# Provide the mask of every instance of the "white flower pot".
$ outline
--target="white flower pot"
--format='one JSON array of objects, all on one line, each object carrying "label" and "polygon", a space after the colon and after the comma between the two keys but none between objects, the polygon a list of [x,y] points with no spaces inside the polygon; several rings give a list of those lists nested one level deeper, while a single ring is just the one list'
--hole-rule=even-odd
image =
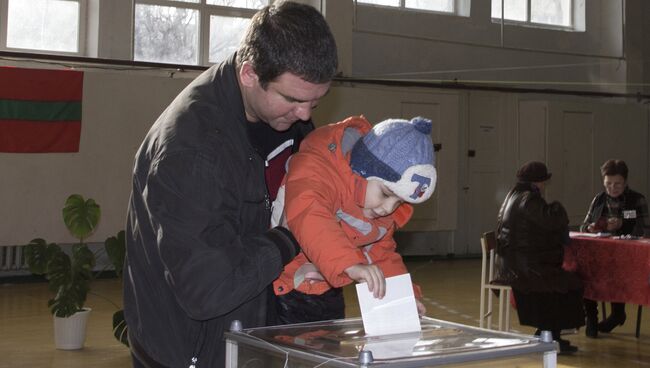
[{"label": "white flower pot", "polygon": [[87,322],[91,309],[89,308],[85,308],[81,311],[76,313],[70,317],[64,318],[54,316],[54,328],[55,346],[57,349],[68,350],[82,349],[83,347],[86,336],[86,330]]}]

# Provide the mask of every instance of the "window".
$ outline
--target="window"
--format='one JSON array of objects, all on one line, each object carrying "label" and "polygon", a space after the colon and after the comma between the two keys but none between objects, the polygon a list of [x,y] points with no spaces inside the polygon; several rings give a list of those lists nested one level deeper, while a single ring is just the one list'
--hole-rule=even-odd
[{"label": "window", "polygon": [[86,0],[0,0],[0,48],[9,50],[32,51],[42,51],[67,54],[82,54],[85,17]]},{"label": "window", "polygon": [[[491,15],[493,19],[501,19],[502,15],[502,2],[503,4],[503,19],[509,21],[527,23],[533,25],[547,26],[563,28],[577,29],[579,21],[575,16],[580,16],[584,17],[584,0],[579,1],[571,0],[492,0]],[[579,9],[583,12],[578,11]]]},{"label": "window", "polygon": [[458,0],[357,0],[357,3],[404,8],[406,9],[423,10],[450,13],[457,13],[457,4]]},{"label": "window", "polygon": [[271,0],[136,0],[134,16],[134,60],[195,65],[203,65],[220,62],[237,49],[251,18],[257,10],[269,4]]}]

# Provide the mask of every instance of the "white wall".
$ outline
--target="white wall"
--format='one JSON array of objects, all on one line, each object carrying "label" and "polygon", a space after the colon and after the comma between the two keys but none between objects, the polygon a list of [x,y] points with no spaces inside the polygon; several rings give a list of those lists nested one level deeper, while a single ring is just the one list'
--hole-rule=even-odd
[{"label": "white wall", "polygon": [[16,154],[0,153],[0,203],[4,204],[0,210],[0,245],[18,245],[28,243],[32,238],[41,237],[53,242],[71,243],[75,240],[67,231],[62,219],[61,210],[68,195],[75,193],[94,198],[101,207],[102,215],[97,230],[89,242],[101,241],[125,228],[127,202],[130,189],[132,165],[135,153],[149,127],[166,106],[190,79],[176,79],[144,75],[130,72],[91,71],[84,72],[82,111],[82,124],[79,153],[33,154]]},{"label": "white wall", "polygon": [[[644,101],[566,96],[422,88],[386,87],[343,82],[336,83],[314,114],[318,123],[329,123],[350,115],[363,114],[375,122],[388,117],[405,117],[423,111],[438,120],[437,137],[444,146],[439,154],[440,176],[435,201],[421,207],[409,235],[403,238],[407,253],[464,254],[479,253],[478,234],[493,227],[497,207],[511,184],[516,167],[527,158],[545,159],[558,180],[549,187],[549,197],[568,202],[578,219],[581,202],[599,189],[598,166],[608,157],[626,158],[631,167],[630,183],[637,189],[650,195],[648,109]],[[589,89],[614,92],[648,92],[648,88],[624,83],[650,81],[642,60],[650,54],[650,32],[644,21],[650,13],[650,7],[645,0],[627,0],[625,39],[621,33],[620,0],[588,0],[587,34],[505,27],[504,47],[500,45],[500,27],[482,19],[489,15],[488,1],[474,1],[469,18],[390,13],[380,9],[355,10],[351,0],[323,1],[322,5],[338,40],[343,75],[353,77],[371,76],[425,79],[455,78],[490,81],[534,81],[533,86],[558,89]],[[142,138],[157,116],[196,73],[176,73],[172,79],[169,70],[131,71],[76,67],[85,71],[81,145],[79,154],[0,155],[0,245],[24,244],[36,236],[59,242],[72,242],[59,215],[65,198],[73,192],[92,197],[102,206],[103,216],[93,241],[101,241],[124,227],[133,156]],[[96,52],[99,57],[130,58],[130,6],[125,2],[94,1],[94,10],[117,22],[98,20]],[[577,127],[588,126],[591,145],[566,153]],[[585,178],[573,176],[562,166],[577,163],[587,177],[588,189],[570,184]],[[23,60],[0,60],[0,65],[48,68],[55,67]],[[469,149],[477,152],[475,158],[467,157]],[[597,83],[593,88],[583,83]]]}]

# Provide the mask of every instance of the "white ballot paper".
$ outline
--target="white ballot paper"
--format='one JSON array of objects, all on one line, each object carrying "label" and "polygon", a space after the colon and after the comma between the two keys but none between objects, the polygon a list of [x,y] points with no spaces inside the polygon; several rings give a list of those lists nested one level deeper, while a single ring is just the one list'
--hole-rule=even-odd
[{"label": "white ballot paper", "polygon": [[410,274],[407,274],[386,278],[386,293],[383,299],[377,299],[368,291],[368,287],[366,283],[357,284],[356,288],[360,306],[365,334],[376,336],[380,335],[404,333],[421,331],[421,327],[411,281]]}]

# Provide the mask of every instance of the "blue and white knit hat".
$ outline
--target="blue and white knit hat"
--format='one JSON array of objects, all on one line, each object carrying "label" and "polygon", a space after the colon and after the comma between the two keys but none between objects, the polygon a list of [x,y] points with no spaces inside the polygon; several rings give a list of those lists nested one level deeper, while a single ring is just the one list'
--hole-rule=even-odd
[{"label": "blue and white knit hat", "polygon": [[420,117],[415,117],[409,121],[400,119],[389,119],[375,125],[370,132],[356,142],[351,152],[351,159],[350,163],[352,170],[364,178],[377,180],[382,182],[394,193],[405,202],[414,203],[420,203],[428,199],[432,194],[436,186],[437,174],[434,165],[435,158],[432,142],[430,136],[432,125],[430,120]]}]

